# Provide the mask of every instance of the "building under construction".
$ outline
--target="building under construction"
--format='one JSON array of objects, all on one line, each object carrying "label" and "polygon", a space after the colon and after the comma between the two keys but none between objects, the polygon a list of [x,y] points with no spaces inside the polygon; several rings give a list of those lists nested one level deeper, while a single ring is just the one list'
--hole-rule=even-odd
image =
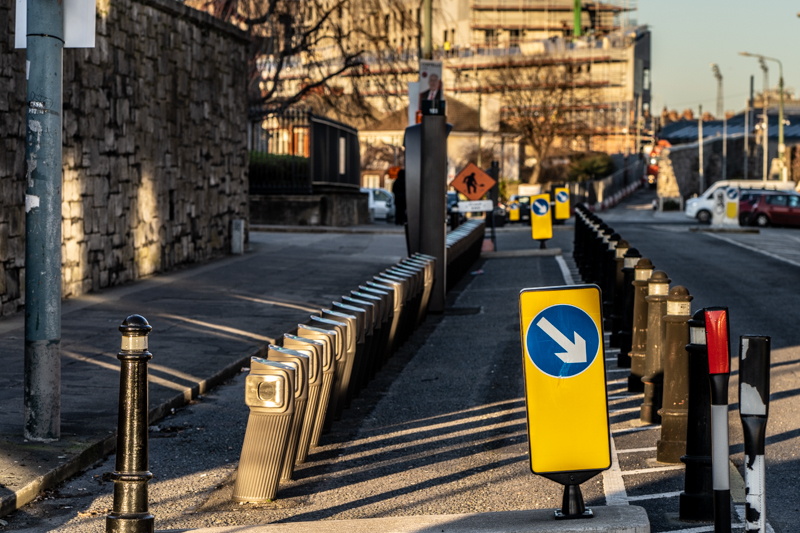
[{"label": "building under construction", "polygon": [[[524,141],[507,126],[508,99],[513,97],[512,85],[520,91],[536,90],[519,81],[525,77],[536,78],[535,70],[543,67],[569,69],[569,90],[576,116],[580,113],[581,127],[579,132],[555,141],[559,154],[571,151],[597,151],[628,154],[636,152],[646,135],[650,110],[650,30],[635,21],[636,0],[599,2],[564,0],[442,0],[434,3],[433,41],[435,58],[444,61],[443,81],[448,110],[458,108],[460,115],[466,115],[465,108],[472,111],[473,120],[463,125],[473,131],[453,131],[460,140],[451,142],[448,146],[452,167],[460,168],[466,155],[490,151],[502,162],[504,176],[510,179],[524,178],[531,166],[540,163],[525,153]],[[375,108],[385,112],[385,118],[376,126],[360,130],[364,150],[375,143],[394,144],[402,142],[402,128],[408,124],[406,82],[418,79],[413,69],[406,67],[404,76],[396,76],[392,98],[385,93],[370,95]],[[412,51],[404,50],[403,59],[411,65],[417,59]],[[382,76],[385,68],[371,69],[361,76]]]}]

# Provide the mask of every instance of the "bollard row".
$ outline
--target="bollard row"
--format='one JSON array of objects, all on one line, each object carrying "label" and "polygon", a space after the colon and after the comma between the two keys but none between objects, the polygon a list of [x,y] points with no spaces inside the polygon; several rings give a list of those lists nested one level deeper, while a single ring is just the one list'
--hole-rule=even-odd
[{"label": "bollard row", "polygon": [[[311,449],[319,445],[321,435],[331,430],[333,423],[341,419],[343,412],[425,319],[435,280],[436,258],[423,254],[415,254],[388,268],[313,315],[294,332],[285,334],[280,345],[270,345],[264,358],[253,357],[244,397],[251,411],[232,499],[236,501],[258,502],[276,499],[279,483],[291,480],[295,466],[305,462]],[[469,220],[447,236],[447,279],[455,283],[479,256],[485,229],[484,221]]]},{"label": "bollard row", "polygon": [[[661,437],[657,444],[657,461],[667,463],[685,462],[685,489],[680,496],[680,520],[715,521],[715,531],[730,531],[730,504],[728,430],[728,385],[730,352],[727,308],[706,308],[691,314],[691,296],[684,286],[670,286],[671,281],[665,272],[659,270],[585,205],[576,208],[573,257],[583,280],[598,285],[603,293],[604,328],[611,330],[610,347],[619,348],[618,367],[631,369],[628,379],[628,392],[643,393],[639,419],[646,424],[661,424]],[[740,340],[740,413],[745,435],[745,481],[747,488],[746,531],[765,531],[764,486],[764,439],[769,399],[769,336],[743,336]]]}]

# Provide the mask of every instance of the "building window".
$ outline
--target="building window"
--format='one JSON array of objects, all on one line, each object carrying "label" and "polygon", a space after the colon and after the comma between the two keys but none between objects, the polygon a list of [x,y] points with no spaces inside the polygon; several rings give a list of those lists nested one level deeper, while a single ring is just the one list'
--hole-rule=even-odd
[{"label": "building window", "polygon": [[649,91],[651,87],[651,84],[650,69],[643,69],[643,89],[647,91]]},{"label": "building window", "polygon": [[512,46],[518,46],[520,41],[520,30],[518,29],[510,29],[508,30],[509,38],[509,45]]},{"label": "building window", "polygon": [[489,30],[485,30],[485,45],[488,46],[495,46],[496,44],[496,40],[497,38],[495,30],[491,29]]}]

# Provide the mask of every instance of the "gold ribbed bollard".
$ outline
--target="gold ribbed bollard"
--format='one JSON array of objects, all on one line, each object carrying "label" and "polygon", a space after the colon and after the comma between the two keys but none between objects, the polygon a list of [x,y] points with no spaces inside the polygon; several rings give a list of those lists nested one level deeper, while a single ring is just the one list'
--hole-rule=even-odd
[{"label": "gold ribbed bollard", "polygon": [[276,496],[282,463],[286,452],[290,430],[295,408],[295,369],[291,366],[252,356],[250,371],[245,383],[245,403],[249,406],[251,411],[249,416],[232,498],[234,501],[249,502],[261,502],[273,500]]}]

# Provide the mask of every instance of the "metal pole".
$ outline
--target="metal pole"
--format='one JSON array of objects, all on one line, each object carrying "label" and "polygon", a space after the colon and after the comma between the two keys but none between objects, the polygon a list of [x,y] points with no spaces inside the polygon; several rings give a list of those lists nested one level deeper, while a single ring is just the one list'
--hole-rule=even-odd
[{"label": "metal pole", "polygon": [[24,437],[30,440],[44,442],[58,440],[60,436],[60,373],[61,307],[61,222],[62,132],[63,4],[52,0],[27,0],[27,57],[29,72],[27,92],[26,161],[26,284],[24,387]]},{"label": "metal pole", "polygon": [[702,105],[699,106],[698,129],[699,159],[698,165],[699,175],[699,194],[701,194],[706,190],[705,183],[703,164],[703,128],[702,109]]},{"label": "metal pole", "polygon": [[781,181],[787,182],[788,178],[784,157],[785,150],[784,137],[784,84],[782,70],[782,64],[779,60],[775,60],[779,65],[779,117],[779,123],[778,156],[781,175]]},{"label": "metal pole", "polygon": [[423,24],[423,59],[432,59],[432,0],[423,0],[423,15],[424,19]]},{"label": "metal pole", "polygon": [[768,179],[768,99],[768,90],[769,86],[768,79],[768,69],[763,58],[759,58],[761,68],[763,72],[763,120],[762,124],[763,128],[762,133],[762,141],[763,159],[762,180],[765,181]]},{"label": "metal pole", "polygon": [[722,159],[722,180],[727,179],[727,171],[726,167],[727,163],[727,118],[723,113],[723,136]]}]

